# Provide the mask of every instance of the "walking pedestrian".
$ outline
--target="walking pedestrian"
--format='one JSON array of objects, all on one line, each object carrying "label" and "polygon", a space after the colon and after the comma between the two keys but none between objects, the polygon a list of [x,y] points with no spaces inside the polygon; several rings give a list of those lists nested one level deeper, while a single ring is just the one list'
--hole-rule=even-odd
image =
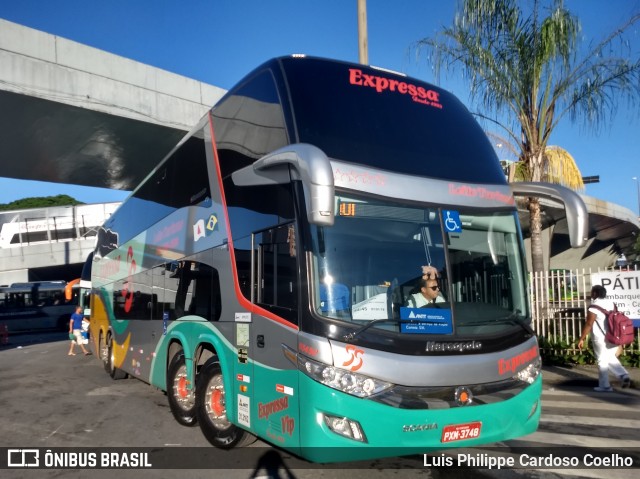
[{"label": "walking pedestrian", "polygon": [[74,348],[76,344],[80,346],[85,356],[86,355],[92,354],[85,348],[82,336],[82,326],[84,315],[82,314],[83,310],[81,306],[78,306],[75,312],[71,316],[69,324],[69,329],[70,337],[71,341],[69,350],[68,355],[72,356],[75,355]]},{"label": "walking pedestrian", "polygon": [[628,371],[622,365],[617,356],[618,346],[605,342],[605,321],[606,317],[603,312],[591,306],[597,305],[608,311],[613,310],[615,305],[612,300],[606,298],[606,289],[600,285],[596,285],[592,287],[590,295],[592,304],[588,309],[586,321],[577,347],[581,350],[588,334],[590,333],[592,343],[598,366],[599,380],[599,385],[593,389],[599,392],[609,392],[613,391],[609,379],[609,373],[612,373],[621,380],[622,388],[629,387],[630,383],[630,379]]}]

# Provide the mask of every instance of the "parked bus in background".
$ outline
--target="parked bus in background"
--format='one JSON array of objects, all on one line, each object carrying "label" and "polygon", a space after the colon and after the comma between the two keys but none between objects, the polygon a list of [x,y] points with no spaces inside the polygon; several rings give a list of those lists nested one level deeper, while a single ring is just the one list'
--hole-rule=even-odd
[{"label": "parked bus in background", "polygon": [[6,324],[10,333],[46,330],[68,330],[69,319],[78,303],[78,289],[73,287],[80,279],[68,283],[64,281],[47,281],[15,283],[9,286],[0,287],[0,323]]},{"label": "parked bus in background", "polygon": [[87,318],[91,318],[91,294],[92,290],[91,285],[91,265],[92,267],[94,253],[92,251],[86,259],[82,269],[81,276],[78,280],[78,305],[83,307],[83,315]]},{"label": "parked bus in background", "polygon": [[[505,440],[536,431],[540,414],[541,366],[536,337],[532,330],[524,252],[513,194],[553,198],[564,202],[574,245],[584,242],[587,212],[578,195],[560,186],[526,183],[508,186],[494,151],[479,125],[457,99],[438,87],[382,69],[297,55],[271,60],[255,70],[228,92],[111,216],[100,231],[92,265],[92,338],[106,369],[114,379],[129,374],[166,391],[173,415],[181,425],[198,425],[213,445],[230,449],[256,436],[312,461],[329,462],[424,452],[449,446],[464,447]],[[440,300],[423,308],[406,306],[428,272]]]}]

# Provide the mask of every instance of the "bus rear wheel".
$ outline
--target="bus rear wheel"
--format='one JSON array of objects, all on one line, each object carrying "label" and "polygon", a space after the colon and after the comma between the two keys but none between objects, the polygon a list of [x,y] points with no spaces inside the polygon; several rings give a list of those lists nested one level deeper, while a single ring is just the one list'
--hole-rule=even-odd
[{"label": "bus rear wheel", "polygon": [[99,357],[103,364],[104,369],[108,373],[110,373],[109,356],[109,350],[105,336],[101,332],[99,339]]},{"label": "bus rear wheel", "polygon": [[177,422],[186,426],[193,426],[197,423],[195,393],[195,387],[188,388],[187,369],[184,354],[180,353],[174,356],[168,368],[167,375],[167,383],[168,389],[167,393],[169,405],[172,413]]},{"label": "bus rear wheel", "polygon": [[196,385],[196,409],[198,422],[205,437],[211,444],[219,448],[228,449],[250,443],[255,437],[230,422],[227,417],[226,402],[226,396],[224,388],[222,372],[217,358],[213,357],[206,362],[199,373]]},{"label": "bus rear wheel", "polygon": [[107,338],[106,343],[107,350],[105,368],[113,380],[123,379],[127,377],[127,373],[120,369],[115,367],[114,363],[113,342],[112,336],[108,334]]}]

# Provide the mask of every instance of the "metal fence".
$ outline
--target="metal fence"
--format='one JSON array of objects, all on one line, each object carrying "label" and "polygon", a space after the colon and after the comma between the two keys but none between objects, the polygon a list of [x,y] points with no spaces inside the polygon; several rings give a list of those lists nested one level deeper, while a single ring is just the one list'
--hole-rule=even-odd
[{"label": "metal fence", "polygon": [[[590,302],[589,296],[591,288],[591,274],[612,270],[599,270],[584,269],[568,270],[564,269],[547,271],[536,273],[531,273],[530,290],[533,323],[533,327],[539,337],[543,338],[553,343],[564,342],[568,344],[569,353],[578,353],[577,346]],[[640,338],[640,329],[636,329],[636,342],[624,349],[628,351],[637,351]],[[623,271],[637,271],[638,267],[621,269]]]}]

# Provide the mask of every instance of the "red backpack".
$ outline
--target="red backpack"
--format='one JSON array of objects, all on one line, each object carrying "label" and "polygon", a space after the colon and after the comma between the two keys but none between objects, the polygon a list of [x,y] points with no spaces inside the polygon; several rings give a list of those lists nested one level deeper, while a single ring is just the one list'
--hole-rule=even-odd
[{"label": "red backpack", "polygon": [[[605,314],[605,331],[602,332],[605,334],[605,341],[615,345],[627,345],[633,343],[634,339],[634,330],[633,321],[617,309],[617,307],[614,302],[614,309],[609,311],[597,305],[591,305],[591,307],[595,308]],[[597,325],[602,329],[599,324]]]}]

